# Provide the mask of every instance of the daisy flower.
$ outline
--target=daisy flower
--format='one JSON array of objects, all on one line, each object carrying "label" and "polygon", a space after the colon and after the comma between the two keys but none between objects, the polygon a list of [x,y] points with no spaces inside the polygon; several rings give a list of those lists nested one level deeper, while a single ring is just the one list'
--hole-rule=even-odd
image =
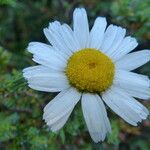
[{"label": "daisy flower", "polygon": [[26,68],[23,71],[23,76],[27,79],[29,87],[36,90],[48,92],[61,92],[45,106],[44,111],[43,118],[52,131],[55,132],[62,128],[68,119],[76,104],[81,100],[81,104],[84,118],[91,137],[96,142],[103,141],[108,133],[111,132],[111,126],[106,111],[105,104],[108,106],[117,114],[128,123],[137,127],[137,123],[147,118],[149,111],[134,98],[145,99],[150,99],[150,79],[146,76],[131,72],[133,70],[148,62],[150,59],[150,51],[146,50],[130,53],[138,44],[135,38],[126,35],[126,29],[111,24],[107,28],[107,20],[103,17],[97,17],[91,30],[90,31],[86,12],[84,8],[76,8],[73,13],[73,30],[66,24],[62,24],[57,21],[50,23],[48,27],[44,29],[44,33],[47,39],[50,43],[50,45],[38,42],[30,42],[27,50],[33,54],[33,60],[40,65]]}]

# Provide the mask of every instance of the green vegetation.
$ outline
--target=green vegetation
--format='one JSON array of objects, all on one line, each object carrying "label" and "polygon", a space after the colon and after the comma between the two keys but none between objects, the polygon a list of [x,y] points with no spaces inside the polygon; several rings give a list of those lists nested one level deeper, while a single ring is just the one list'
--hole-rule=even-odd
[{"label": "green vegetation", "polygon": [[[30,41],[34,41],[47,42],[43,34],[43,28],[48,26],[48,23],[54,20],[59,20],[62,22],[66,22],[71,25],[72,23],[72,12],[75,7],[84,7],[87,9],[91,27],[96,16],[106,16],[109,23],[120,25],[128,29],[128,33],[137,38],[139,45],[136,50],[141,49],[148,49],[150,37],[150,0],[90,0],[92,1],[84,0],[71,0],[73,1],[65,0],[0,0],[0,150],[78,150],[91,150],[108,149],[112,150],[116,149],[123,150],[150,150],[150,121],[149,119],[141,124],[136,128],[126,124],[126,123],[111,111],[108,108],[108,113],[112,126],[112,132],[103,143],[94,144],[90,138],[85,124],[80,106],[80,102],[76,107],[68,122],[61,131],[56,134],[50,132],[42,119],[43,109],[44,107],[56,94],[40,92],[29,89],[26,82],[22,76],[22,69],[28,66],[34,65],[31,59],[33,56],[26,51],[26,47]],[[142,67],[134,71],[144,74],[150,75],[150,64],[147,63]],[[142,101],[145,105],[150,108],[150,103]]]}]

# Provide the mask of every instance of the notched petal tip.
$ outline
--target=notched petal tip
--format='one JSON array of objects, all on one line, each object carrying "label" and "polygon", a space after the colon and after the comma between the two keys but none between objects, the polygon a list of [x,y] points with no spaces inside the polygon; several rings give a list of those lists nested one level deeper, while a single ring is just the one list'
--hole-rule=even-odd
[{"label": "notched petal tip", "polygon": [[79,11],[77,12],[81,11],[85,11],[86,12],[85,8],[83,7],[77,7],[79,8],[75,8],[74,11],[75,12],[76,12]]},{"label": "notched petal tip", "polygon": [[81,8],[83,7],[79,8],[75,8],[74,13],[73,11],[73,15],[74,17],[79,15],[80,16],[84,16],[85,17],[86,16],[87,18],[87,14],[85,8]]},{"label": "notched petal tip", "polygon": [[44,27],[43,32],[45,35],[49,32],[48,29],[49,28],[45,28]]}]

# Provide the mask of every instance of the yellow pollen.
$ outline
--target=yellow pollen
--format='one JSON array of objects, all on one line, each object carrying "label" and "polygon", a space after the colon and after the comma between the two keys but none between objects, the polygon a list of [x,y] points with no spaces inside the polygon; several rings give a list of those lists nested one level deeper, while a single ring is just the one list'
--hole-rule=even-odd
[{"label": "yellow pollen", "polygon": [[78,89],[78,90],[88,92],[100,93],[104,91],[110,87],[112,85],[114,76],[115,68],[115,67],[111,59],[100,51],[95,49],[89,48],[85,48],[75,53],[69,58],[66,69],[66,74],[71,85]]}]

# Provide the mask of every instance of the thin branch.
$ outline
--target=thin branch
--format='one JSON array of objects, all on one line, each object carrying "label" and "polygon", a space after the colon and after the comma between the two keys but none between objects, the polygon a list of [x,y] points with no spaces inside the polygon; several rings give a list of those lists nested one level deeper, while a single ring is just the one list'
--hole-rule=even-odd
[{"label": "thin branch", "polygon": [[18,108],[20,107],[13,108],[9,108],[3,105],[2,107],[1,105],[1,109],[6,110],[6,109],[10,111],[15,112],[27,113],[31,114],[32,112],[32,110],[27,108]]}]

